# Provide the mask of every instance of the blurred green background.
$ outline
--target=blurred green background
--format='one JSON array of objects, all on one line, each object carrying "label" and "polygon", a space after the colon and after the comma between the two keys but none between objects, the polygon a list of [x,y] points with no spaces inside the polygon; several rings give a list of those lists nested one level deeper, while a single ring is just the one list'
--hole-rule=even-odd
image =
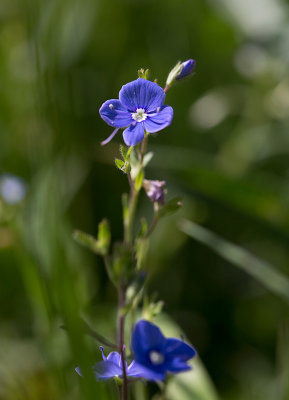
[{"label": "blurred green background", "polygon": [[[122,238],[121,194],[128,189],[126,177],[114,168],[114,159],[119,153],[120,134],[106,147],[99,145],[112,131],[98,115],[98,109],[105,100],[117,97],[122,85],[137,78],[136,70],[141,67],[151,69],[151,79],[157,78],[162,87],[169,71],[179,60],[196,59],[196,75],[169,89],[165,103],[174,107],[174,118],[171,126],[150,139],[149,148],[155,154],[147,173],[147,178],[167,180],[168,198],[181,194],[183,198],[183,208],[179,213],[164,220],[153,234],[147,263],[148,275],[147,292],[165,301],[164,310],[195,345],[215,388],[205,393],[206,380],[198,395],[188,381],[185,392],[179,392],[169,399],[236,400],[289,399],[289,317],[288,313],[289,215],[289,64],[289,2],[284,0],[146,0],[0,0],[0,91],[1,173],[17,175],[25,182],[26,194],[21,203],[11,204],[3,192],[3,174],[0,210],[0,400],[111,399],[115,394],[111,386],[97,383],[89,374],[86,380],[79,378],[73,369],[78,365],[88,366],[100,358],[96,342],[83,334],[78,318],[84,315],[98,331],[113,341],[116,297],[115,290],[107,279],[102,261],[72,241],[72,231],[77,228],[96,235],[98,222],[104,217],[109,217],[114,240]],[[151,205],[142,193],[139,215],[151,219]],[[182,222],[183,218],[194,221],[197,226]],[[151,394],[157,389],[151,384]],[[141,392],[135,397],[142,400]]]}]

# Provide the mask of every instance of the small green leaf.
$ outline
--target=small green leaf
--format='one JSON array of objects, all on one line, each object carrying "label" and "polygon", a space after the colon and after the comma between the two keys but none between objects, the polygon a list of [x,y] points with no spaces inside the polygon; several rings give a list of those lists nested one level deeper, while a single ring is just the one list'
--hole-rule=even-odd
[{"label": "small green leaf", "polygon": [[158,211],[157,209],[157,214],[158,218],[161,218],[174,213],[179,210],[182,205],[180,197],[176,197],[172,199],[167,203],[163,206],[159,207]]},{"label": "small green leaf", "polygon": [[100,223],[98,227],[98,245],[103,255],[106,255],[108,252],[110,244],[111,238],[111,236],[109,224],[107,220],[105,219],[103,219]]},{"label": "small green leaf", "polygon": [[115,163],[118,169],[123,170],[123,168],[125,164],[125,163],[124,161],[119,159],[115,159]]},{"label": "small green leaf", "polygon": [[128,149],[122,145],[120,147],[120,151],[124,161],[125,161],[129,162],[130,160],[130,156],[133,149],[133,146],[130,146]]},{"label": "small green leaf", "polygon": [[135,181],[135,190],[138,191],[141,189],[144,177],[144,173],[143,170],[140,170],[137,175]]},{"label": "small green leaf", "polygon": [[88,234],[79,230],[75,230],[73,234],[73,238],[80,244],[90,249],[95,253],[103,256],[107,255],[109,249],[111,234],[110,236],[110,231],[108,221],[104,219],[99,225],[98,235],[97,239],[91,235]]},{"label": "small green leaf", "polygon": [[143,68],[142,68],[138,70],[138,76],[139,78],[148,79],[149,77],[149,71],[150,73],[149,69],[144,70]]},{"label": "small green leaf", "polygon": [[143,167],[146,167],[149,163],[153,157],[154,153],[153,155],[153,152],[150,152],[146,153],[143,159]]}]

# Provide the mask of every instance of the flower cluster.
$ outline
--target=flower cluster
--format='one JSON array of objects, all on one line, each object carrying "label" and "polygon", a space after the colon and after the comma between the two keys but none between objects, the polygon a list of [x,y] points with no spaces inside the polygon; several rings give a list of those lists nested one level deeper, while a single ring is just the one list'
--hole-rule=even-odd
[{"label": "flower cluster", "polygon": [[[168,373],[177,373],[189,370],[192,368],[186,363],[196,355],[196,350],[192,347],[181,340],[174,338],[165,338],[160,329],[154,324],[145,320],[140,320],[135,326],[133,331],[131,343],[132,353],[134,359],[128,367],[125,361],[126,371],[127,378],[142,378],[151,381],[163,381]],[[123,378],[123,373],[121,355],[117,352],[112,352],[106,357],[101,346],[100,349],[102,353],[103,361],[99,362],[92,367],[96,380],[105,380],[113,378]],[[77,366],[76,371],[80,376],[82,371]]]}]

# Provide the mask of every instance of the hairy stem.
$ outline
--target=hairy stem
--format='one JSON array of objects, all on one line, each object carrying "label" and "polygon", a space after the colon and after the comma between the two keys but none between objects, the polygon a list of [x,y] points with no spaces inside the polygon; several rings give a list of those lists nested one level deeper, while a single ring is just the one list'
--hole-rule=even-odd
[{"label": "hairy stem", "polygon": [[127,376],[125,356],[124,335],[124,330],[125,316],[123,312],[123,308],[125,300],[125,292],[126,290],[124,286],[121,286],[119,290],[118,309],[118,314],[117,327],[118,325],[117,334],[118,348],[121,355],[122,366],[123,374],[123,384],[121,390],[119,390],[120,398],[120,400],[128,400],[128,381]]}]

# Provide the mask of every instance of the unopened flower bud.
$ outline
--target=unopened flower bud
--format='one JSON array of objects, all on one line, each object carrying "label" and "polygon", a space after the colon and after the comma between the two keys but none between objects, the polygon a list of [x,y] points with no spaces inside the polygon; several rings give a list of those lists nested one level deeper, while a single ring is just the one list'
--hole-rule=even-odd
[{"label": "unopened flower bud", "polygon": [[195,60],[191,59],[188,60],[184,62],[178,62],[174,68],[173,68],[169,74],[167,79],[166,84],[167,87],[171,86],[174,81],[182,79],[187,76],[191,74],[195,66]]},{"label": "unopened flower bud", "polygon": [[144,179],[143,182],[143,186],[145,190],[147,195],[151,201],[164,205],[164,187],[167,183],[164,181],[154,180],[150,180]]},{"label": "unopened flower bud", "polygon": [[177,75],[176,80],[180,80],[189,75],[193,72],[195,65],[195,60],[191,59],[182,63],[182,69],[178,76]]}]

